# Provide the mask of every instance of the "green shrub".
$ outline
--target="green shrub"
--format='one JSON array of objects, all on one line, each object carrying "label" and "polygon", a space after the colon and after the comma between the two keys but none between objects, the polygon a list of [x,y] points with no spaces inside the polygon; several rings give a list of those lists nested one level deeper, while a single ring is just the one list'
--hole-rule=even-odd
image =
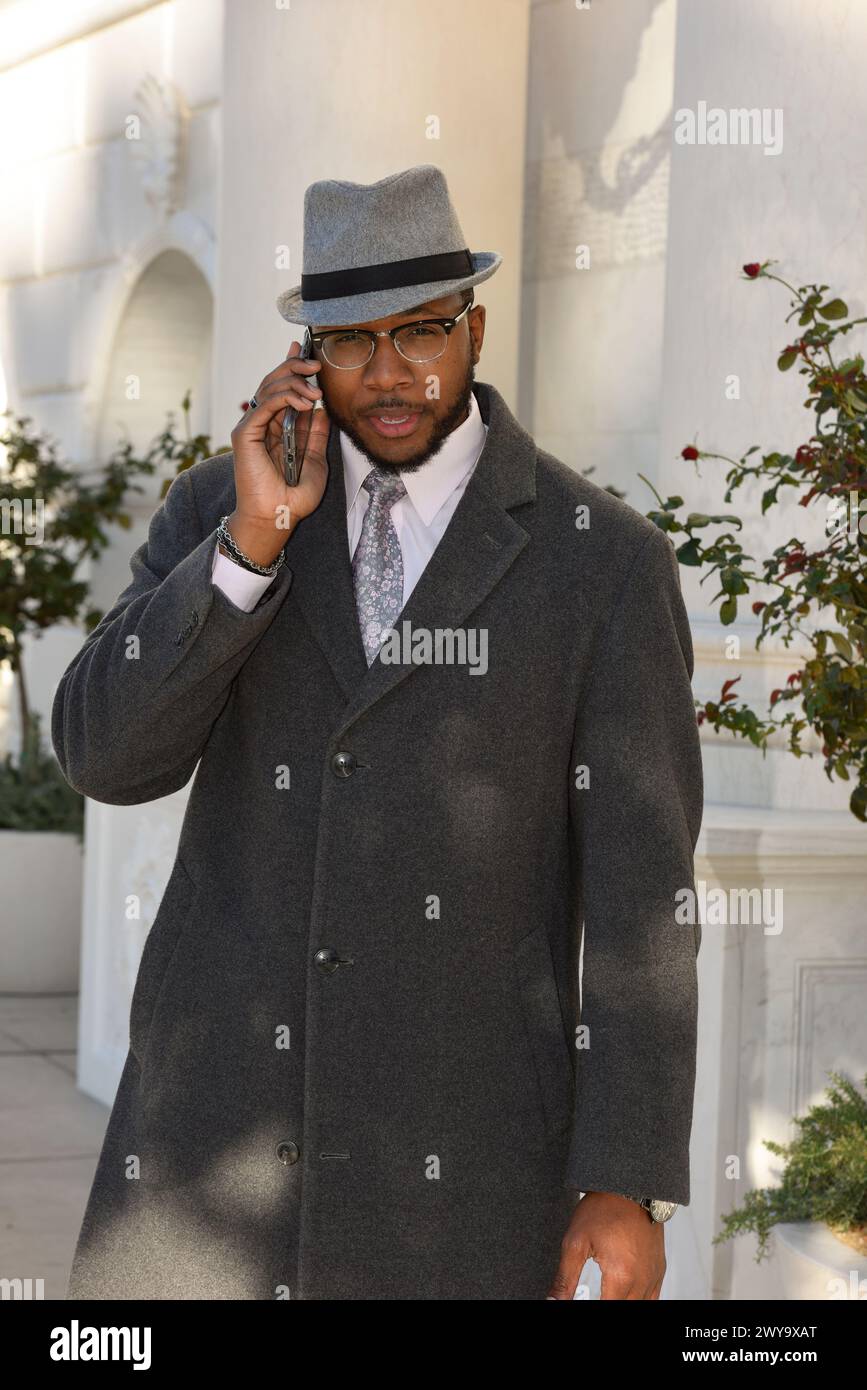
[{"label": "green shrub", "polygon": [[751,1230],[758,1235],[757,1262],[766,1255],[770,1230],[778,1222],[820,1221],[860,1253],[867,1253],[867,1100],[848,1079],[832,1071],[833,1086],[825,1088],[830,1103],[813,1105],[804,1117],[794,1119],[800,1132],[790,1144],[782,1145],[764,1140],[766,1149],[786,1159],[780,1187],[749,1191],[742,1206],[723,1216],[723,1231],[713,1238],[714,1244]]}]

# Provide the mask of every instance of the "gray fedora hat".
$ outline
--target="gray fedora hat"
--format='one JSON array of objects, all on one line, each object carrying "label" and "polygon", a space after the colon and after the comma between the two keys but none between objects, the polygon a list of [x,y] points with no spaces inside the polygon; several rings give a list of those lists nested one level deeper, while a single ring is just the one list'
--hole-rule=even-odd
[{"label": "gray fedora hat", "polygon": [[497,252],[469,252],[442,171],[434,165],[419,165],[368,185],[332,180],[315,182],[305,191],[302,283],[282,293],[277,300],[278,311],[288,321],[313,327],[361,323],[395,314],[482,282],[494,273],[503,259]]}]

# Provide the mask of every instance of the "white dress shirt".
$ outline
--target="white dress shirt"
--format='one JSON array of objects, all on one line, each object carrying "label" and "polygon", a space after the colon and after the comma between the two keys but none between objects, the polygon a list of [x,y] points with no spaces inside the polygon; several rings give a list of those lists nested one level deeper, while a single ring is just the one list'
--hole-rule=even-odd
[{"label": "white dress shirt", "polygon": [[[405,605],[448,525],[473,472],[486,440],[488,428],[482,419],[475,394],[471,392],[468,418],[448,435],[438,452],[418,470],[400,474],[407,494],[393,504],[391,514],[402,553],[404,574],[403,601]],[[340,438],[347,503],[347,530],[350,559],[358,543],[370,496],[361,485],[373,466],[341,429]],[[251,611],[274,577],[256,575],[224,556],[216,544],[211,579],[239,609]]]}]

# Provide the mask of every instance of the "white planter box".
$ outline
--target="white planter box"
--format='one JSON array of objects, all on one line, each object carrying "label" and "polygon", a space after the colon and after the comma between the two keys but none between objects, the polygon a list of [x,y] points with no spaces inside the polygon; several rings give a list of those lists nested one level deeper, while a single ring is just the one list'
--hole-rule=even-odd
[{"label": "white planter box", "polygon": [[814,1222],[781,1223],[773,1228],[777,1241],[777,1253],[785,1298],[795,1300],[855,1300],[867,1297],[867,1258],[841,1240],[822,1223]]},{"label": "white planter box", "polygon": [[83,859],[81,843],[73,833],[0,830],[0,879],[4,904],[0,918],[0,993],[74,993],[78,991]]}]

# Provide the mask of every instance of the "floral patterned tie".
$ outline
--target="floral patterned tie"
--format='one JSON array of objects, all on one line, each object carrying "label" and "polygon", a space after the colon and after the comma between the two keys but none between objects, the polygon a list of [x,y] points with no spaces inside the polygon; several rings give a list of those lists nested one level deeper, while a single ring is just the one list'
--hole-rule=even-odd
[{"label": "floral patterned tie", "polygon": [[352,561],[352,575],[361,634],[369,666],[373,662],[385,636],[403,607],[403,560],[397,535],[391,515],[391,506],[406,494],[406,488],[398,475],[374,466],[361,484],[371,497],[363,520],[361,533]]}]

